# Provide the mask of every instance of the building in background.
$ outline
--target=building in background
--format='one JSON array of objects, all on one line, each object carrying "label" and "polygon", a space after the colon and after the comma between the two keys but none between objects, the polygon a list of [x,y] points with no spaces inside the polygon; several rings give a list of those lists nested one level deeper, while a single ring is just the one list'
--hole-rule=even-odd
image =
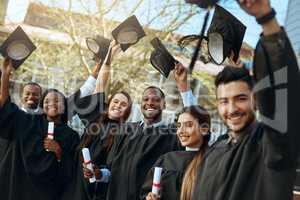
[{"label": "building in background", "polygon": [[298,0],[289,0],[287,13],[285,25],[285,28],[288,34],[294,49],[298,61],[298,65],[300,65],[300,1]]},{"label": "building in background", "polygon": [[4,24],[5,20],[5,17],[7,12],[8,0],[1,0],[0,3],[0,24]]}]

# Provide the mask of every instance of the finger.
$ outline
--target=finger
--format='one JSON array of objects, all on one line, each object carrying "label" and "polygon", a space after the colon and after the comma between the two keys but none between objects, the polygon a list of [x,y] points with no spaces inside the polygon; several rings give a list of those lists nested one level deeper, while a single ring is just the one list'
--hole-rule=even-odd
[{"label": "finger", "polygon": [[13,60],[9,59],[9,66],[12,67],[12,61]]},{"label": "finger", "polygon": [[155,200],[156,200],[156,195],[152,193],[150,194],[152,199]]}]

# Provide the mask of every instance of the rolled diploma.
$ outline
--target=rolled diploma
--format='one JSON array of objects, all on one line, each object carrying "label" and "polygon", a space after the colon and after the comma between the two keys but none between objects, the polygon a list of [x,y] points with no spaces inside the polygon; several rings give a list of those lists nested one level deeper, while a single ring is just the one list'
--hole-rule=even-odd
[{"label": "rolled diploma", "polygon": [[[88,148],[83,148],[82,151],[83,156],[84,160],[85,165],[86,164],[88,169],[92,171],[94,174],[94,172],[91,160],[90,153]],[[89,179],[90,184],[91,183],[94,183],[96,180],[95,176],[93,176],[93,177]]]},{"label": "rolled diploma", "polygon": [[48,131],[47,138],[53,140],[54,138],[54,122],[49,122],[48,125]]},{"label": "rolled diploma", "polygon": [[159,167],[155,167],[154,176],[153,178],[152,193],[156,195],[159,195],[161,187],[160,185],[162,170],[163,169]]}]

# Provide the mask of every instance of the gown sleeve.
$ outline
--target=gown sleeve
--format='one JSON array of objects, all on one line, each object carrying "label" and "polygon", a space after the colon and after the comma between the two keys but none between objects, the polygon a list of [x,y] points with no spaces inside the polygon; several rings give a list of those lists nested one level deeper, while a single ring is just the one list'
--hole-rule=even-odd
[{"label": "gown sleeve", "polygon": [[299,70],[294,52],[293,51],[289,40],[283,28],[281,31],[269,36],[262,36],[255,50],[254,67],[254,77],[256,82],[255,89],[255,94],[257,98],[257,105],[261,115],[260,118],[264,125],[265,135],[264,133],[263,139],[265,162],[267,166],[273,169],[286,169],[295,166],[298,157],[300,152],[300,137],[298,125],[298,116],[300,112],[299,106],[300,98],[299,94],[300,88],[300,81]]},{"label": "gown sleeve", "polygon": [[80,90],[77,91],[77,92],[72,95],[68,98],[68,112],[70,116],[68,117],[71,118],[77,114],[85,126],[86,127],[91,123],[95,121],[100,115],[105,113],[104,112],[106,107],[105,100],[105,95],[104,93],[100,93],[94,94],[80,98]]},{"label": "gown sleeve", "polygon": [[153,181],[154,171],[155,167],[162,167],[163,161],[164,159],[162,155],[156,162],[153,166],[149,171],[146,176],[144,184],[142,186],[140,194],[140,199],[142,200],[146,200],[147,195],[152,191],[152,187]]},{"label": "gown sleeve", "polygon": [[76,149],[79,143],[79,138],[78,134],[66,126],[62,132],[62,134],[66,134],[66,132],[68,136],[63,139],[64,140],[60,142],[60,145],[62,150],[62,154],[61,159],[59,162],[57,179],[59,185],[61,190],[60,192],[63,192],[64,186],[73,179],[76,175],[76,166],[75,155]]},{"label": "gown sleeve", "polygon": [[0,137],[3,139],[9,140],[13,140],[25,133],[31,128],[34,116],[28,114],[19,109],[18,106],[13,103],[12,103],[10,99],[9,98],[0,110]]}]

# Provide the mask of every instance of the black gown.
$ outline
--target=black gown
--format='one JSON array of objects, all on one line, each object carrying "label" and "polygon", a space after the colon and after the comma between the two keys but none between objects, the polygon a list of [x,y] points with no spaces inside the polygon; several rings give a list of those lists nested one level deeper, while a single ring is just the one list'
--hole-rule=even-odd
[{"label": "black gown", "polygon": [[254,124],[246,130],[241,135],[236,143],[231,142],[229,137],[225,135],[210,148],[204,157],[200,166],[192,200],[291,200],[296,176],[296,162],[300,152],[299,115],[300,111],[299,106],[300,98],[299,94],[300,80],[298,65],[290,43],[283,29],[279,32],[268,36],[262,36],[255,51],[254,68],[254,77],[257,83],[255,88],[256,102],[261,115],[261,122]]},{"label": "black gown", "polygon": [[176,152],[171,152],[164,155],[159,158],[154,165],[150,171],[148,172],[146,180],[142,188],[140,200],[145,200],[148,193],[152,191],[152,187],[154,172],[154,167],[159,167],[163,168],[160,186],[161,184],[161,200],[180,200],[180,196],[181,188],[182,183],[186,169],[194,157],[197,153],[197,151],[174,151]]},{"label": "black gown", "polygon": [[161,126],[154,128],[147,128],[143,130],[139,123],[128,123],[122,127],[121,133],[114,138],[113,147],[109,155],[108,164],[110,166],[111,174],[106,200],[135,200],[139,199],[140,191],[143,183],[144,183],[147,173],[160,156],[168,152],[173,151],[180,150],[180,146],[177,139],[175,126]]},{"label": "black gown", "polygon": [[47,136],[48,122],[45,115],[31,115],[22,111],[14,104],[12,104],[9,99],[0,110],[0,137],[9,141],[7,150],[0,164],[0,177],[1,199],[6,200],[56,200],[60,194],[64,185],[71,180],[73,164],[72,158],[76,147],[79,141],[78,134],[65,125],[60,125],[54,128],[54,138],[59,144],[62,150],[61,162],[58,162],[54,153],[46,151],[43,146],[43,139]]},{"label": "black gown", "polygon": [[1,138],[0,139],[0,164],[5,155],[7,151],[9,145],[9,141],[5,139]]},{"label": "black gown", "polygon": [[[96,200],[105,199],[105,196],[107,187],[107,183],[91,183],[86,179],[84,177],[82,167],[83,160],[81,152],[82,148],[80,144],[76,149],[76,153],[74,159],[75,165],[75,172],[74,177],[71,182],[68,183],[64,192],[61,199],[64,200]],[[106,167],[106,162],[108,153],[105,144],[109,137],[107,137],[110,129],[112,127],[118,126],[118,123],[112,120],[105,119],[102,123],[101,131],[97,135],[93,135],[89,144],[85,147],[89,149],[91,155],[91,159],[94,164],[99,167]],[[87,129],[89,129],[89,125],[94,122],[98,124],[97,120],[104,115],[103,109],[99,109],[102,103],[102,108],[105,108],[104,97],[104,93],[100,93],[93,95],[87,96],[83,98],[79,98],[79,93],[75,93],[75,96],[73,96],[73,108],[82,108],[86,107],[92,102],[98,102],[94,104],[95,108],[89,112],[77,113],[75,109],[74,110],[76,114],[78,114],[84,123]],[[87,138],[88,133],[86,130],[81,139],[81,143]]]},{"label": "black gown", "polygon": [[298,164],[296,176],[296,179],[294,188],[294,192],[300,193],[300,158],[298,158]]}]

